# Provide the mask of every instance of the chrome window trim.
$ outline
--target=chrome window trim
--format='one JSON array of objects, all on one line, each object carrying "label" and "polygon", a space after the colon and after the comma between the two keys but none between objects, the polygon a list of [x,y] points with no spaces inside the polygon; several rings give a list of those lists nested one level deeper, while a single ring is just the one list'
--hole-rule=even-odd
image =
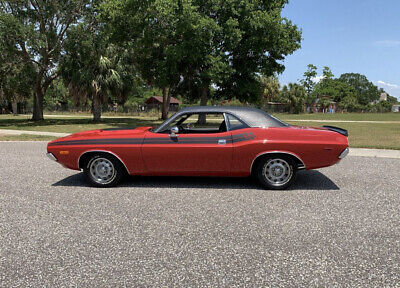
[{"label": "chrome window trim", "polygon": [[302,164],[302,166],[299,166],[298,169],[306,169],[306,167],[304,163],[301,158],[294,154],[290,152],[276,151],[269,151],[258,155],[258,156],[253,159],[250,169],[250,173],[251,173],[253,166],[254,162],[260,157],[267,154],[285,154],[293,156],[297,158]]},{"label": "chrome window trim", "polygon": [[224,112],[223,115],[225,123],[227,133],[229,130],[230,132],[229,122],[227,117],[227,113]]},{"label": "chrome window trim", "polygon": [[[231,115],[239,120],[243,123],[249,127],[245,127],[247,128],[254,128],[247,123],[242,118],[235,114],[228,112],[210,111],[202,112],[198,112],[182,111],[184,112],[179,111],[173,115],[168,119],[164,121],[161,125],[152,131],[154,133],[163,133],[160,131],[164,131],[163,129],[167,126],[177,118],[182,116],[185,115],[190,114],[190,115],[203,113],[208,114],[222,114],[226,123],[227,123],[227,119],[224,114],[228,114]],[[231,130],[228,130],[228,124],[226,124],[227,128],[227,132]]]},{"label": "chrome window trim", "polygon": [[[212,112],[187,112],[181,113],[177,112],[163,123],[156,129],[149,132],[155,133],[159,133],[164,134],[164,132],[162,131],[168,131],[166,130],[162,130],[165,128],[163,127],[167,126],[177,118],[180,117],[187,115],[190,115],[186,118],[188,118],[193,115],[198,114],[219,114],[223,116],[225,122],[226,130],[227,128],[226,132],[230,131],[227,122],[226,112],[216,112],[210,111]],[[232,115],[237,118],[241,121],[247,125],[249,125],[243,121],[238,117],[231,114]]]},{"label": "chrome window trim", "polygon": [[79,157],[77,162],[77,166],[81,171],[81,168],[79,166],[80,158],[85,154],[93,152],[98,152],[107,153],[112,155],[118,159],[124,166],[127,172],[130,174],[130,172],[125,164],[119,156],[118,156],[114,153],[110,151],[104,150],[90,150],[83,152]]}]

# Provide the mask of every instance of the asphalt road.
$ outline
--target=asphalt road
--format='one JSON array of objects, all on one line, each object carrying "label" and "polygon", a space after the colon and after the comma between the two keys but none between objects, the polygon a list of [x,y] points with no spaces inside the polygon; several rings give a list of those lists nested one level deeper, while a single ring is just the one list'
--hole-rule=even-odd
[{"label": "asphalt road", "polygon": [[63,287],[67,286],[90,287],[117,286],[140,287],[180,287],[325,286],[400,286],[400,159],[356,157],[348,157],[338,165],[317,171],[301,172],[297,182],[290,191],[264,191],[249,179],[175,178],[132,177],[119,187],[111,189],[88,188],[81,173],[65,169],[44,157],[45,143],[21,142],[3,143],[0,148],[0,287]]}]

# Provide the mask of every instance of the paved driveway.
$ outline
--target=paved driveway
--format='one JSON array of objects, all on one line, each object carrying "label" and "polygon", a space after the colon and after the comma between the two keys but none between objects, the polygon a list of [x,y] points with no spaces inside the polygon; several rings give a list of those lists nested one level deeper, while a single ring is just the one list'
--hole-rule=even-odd
[{"label": "paved driveway", "polygon": [[45,144],[29,142],[0,143],[0,286],[45,286],[49,287],[74,286],[98,287],[103,286],[176,286],[180,287],[291,286],[394,286],[400,284],[400,159],[356,157],[348,157],[338,165],[317,171],[302,171],[295,186],[290,191],[264,191],[249,179],[175,178],[129,178],[121,187],[110,189],[88,188],[81,173],[65,169],[44,157]]}]

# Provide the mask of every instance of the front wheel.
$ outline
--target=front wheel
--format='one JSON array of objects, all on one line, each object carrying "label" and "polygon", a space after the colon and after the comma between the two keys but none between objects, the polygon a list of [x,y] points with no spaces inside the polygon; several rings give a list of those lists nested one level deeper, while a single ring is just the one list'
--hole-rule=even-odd
[{"label": "front wheel", "polygon": [[259,163],[257,170],[257,176],[259,181],[264,187],[268,189],[279,190],[285,189],[291,185],[292,185],[296,178],[296,172],[295,163],[291,159],[287,158],[275,157],[267,158]]},{"label": "front wheel", "polygon": [[92,186],[101,187],[112,187],[117,185],[120,181],[123,175],[123,168],[120,162],[113,157],[104,155],[96,155],[89,159],[84,169],[84,172]]}]

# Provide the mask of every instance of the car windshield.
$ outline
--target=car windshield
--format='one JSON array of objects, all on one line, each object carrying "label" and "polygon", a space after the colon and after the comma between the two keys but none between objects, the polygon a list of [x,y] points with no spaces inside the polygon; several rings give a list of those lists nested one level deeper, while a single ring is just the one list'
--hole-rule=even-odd
[{"label": "car windshield", "polygon": [[173,115],[163,122],[158,126],[149,130],[149,131],[154,132],[160,132],[160,128],[164,126],[163,125],[170,121],[170,119],[174,118],[175,116],[178,112],[174,113]]}]

